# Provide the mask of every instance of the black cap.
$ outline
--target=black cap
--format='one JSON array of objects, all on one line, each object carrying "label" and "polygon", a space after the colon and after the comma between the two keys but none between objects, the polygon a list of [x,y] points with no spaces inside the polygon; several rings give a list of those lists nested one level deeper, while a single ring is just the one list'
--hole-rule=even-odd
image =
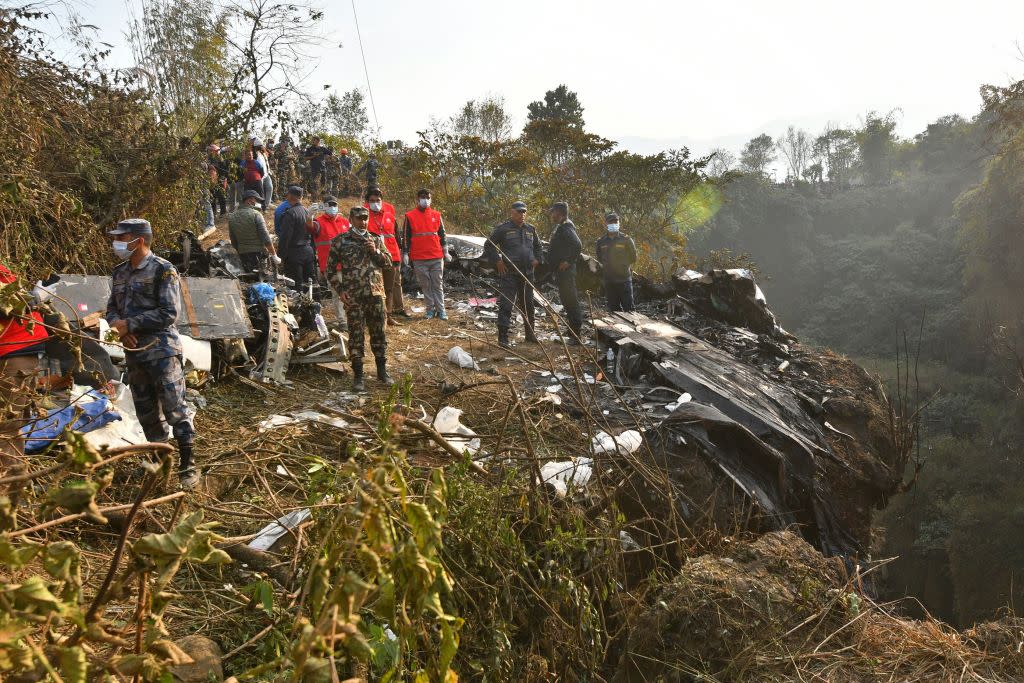
[{"label": "black cap", "polygon": [[243,195],[243,200],[252,198],[262,200],[263,198],[263,194],[254,190],[246,190]]},{"label": "black cap", "polygon": [[364,207],[360,206],[353,206],[350,210],[349,217],[354,217],[358,215],[368,218],[369,216],[369,210]]},{"label": "black cap", "polygon": [[556,201],[549,207],[549,211],[559,211],[563,213],[568,213],[568,206],[567,202],[561,201]]},{"label": "black cap", "polygon": [[304,195],[304,191],[302,187],[295,185],[293,185],[288,187],[287,193],[296,196],[300,198]]},{"label": "black cap", "polygon": [[119,222],[113,230],[108,231],[109,235],[135,234],[136,235],[152,235],[153,233],[151,225],[148,220],[141,218],[128,218]]},{"label": "black cap", "polygon": [[326,195],[323,199],[324,203],[333,203],[337,204],[338,202],[337,198],[332,195]]},{"label": "black cap", "polygon": [[516,201],[510,206],[514,210],[527,210],[527,206],[524,202],[520,201]]},{"label": "black cap", "polygon": [[606,222],[615,221],[619,221],[619,215],[614,212],[610,212],[606,214],[605,219]]}]

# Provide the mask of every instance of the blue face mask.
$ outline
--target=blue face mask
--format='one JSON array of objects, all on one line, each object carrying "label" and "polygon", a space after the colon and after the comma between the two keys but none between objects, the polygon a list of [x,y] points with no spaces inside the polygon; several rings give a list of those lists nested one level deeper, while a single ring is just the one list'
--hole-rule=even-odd
[{"label": "blue face mask", "polygon": [[112,244],[114,253],[118,258],[125,259],[130,258],[135,249],[128,248],[130,244],[134,244],[138,239],[129,242],[119,241],[114,241]]},{"label": "blue face mask", "polygon": [[326,215],[334,216],[338,214],[339,210],[338,206],[328,206],[325,210]]},{"label": "blue face mask", "polygon": [[619,224],[615,223],[607,224],[607,229],[609,233],[613,234],[617,234],[619,231]]}]

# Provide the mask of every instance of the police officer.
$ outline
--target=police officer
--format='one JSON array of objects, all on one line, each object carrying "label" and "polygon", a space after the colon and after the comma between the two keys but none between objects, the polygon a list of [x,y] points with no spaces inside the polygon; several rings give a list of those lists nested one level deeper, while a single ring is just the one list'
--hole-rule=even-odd
[{"label": "police officer", "polygon": [[277,255],[276,250],[268,232],[263,214],[255,206],[262,198],[262,194],[254,190],[246,190],[243,196],[243,204],[230,214],[228,226],[229,238],[239,255],[243,268],[250,273],[260,269],[268,253],[277,266],[281,264],[281,260]]},{"label": "police officer", "polygon": [[199,473],[193,458],[194,426],[185,402],[185,384],[181,343],[174,325],[178,315],[180,285],[177,271],[169,262],[151,252],[153,233],[150,223],[141,217],[120,221],[108,234],[113,236],[113,249],[118,258],[125,260],[113,270],[112,289],[104,316],[126,349],[127,381],[132,391],[136,413],[148,440],[152,442],[166,442],[168,438],[167,425],[171,426],[179,450],[179,477],[182,488],[191,489],[198,483]]},{"label": "police officer", "polygon": [[317,281],[318,271],[316,257],[312,247],[310,234],[314,229],[312,219],[307,209],[302,205],[303,189],[297,186],[293,186],[288,189],[287,197],[288,207],[281,215],[278,230],[279,241],[278,251],[283,261],[285,275],[294,281],[294,289],[301,290],[308,280]]},{"label": "police officer", "polygon": [[543,257],[541,241],[535,227],[526,222],[527,205],[520,200],[512,204],[509,219],[495,228],[485,245],[484,260],[493,264],[498,273],[499,310],[498,315],[498,342],[504,348],[510,348],[509,329],[511,325],[513,305],[517,305],[523,313],[525,321],[525,340],[530,343],[537,343],[534,324],[534,270],[542,261]]},{"label": "police officer", "polygon": [[564,308],[565,317],[569,325],[569,332],[566,336],[566,341],[571,344],[578,343],[583,319],[579,301],[576,283],[576,265],[582,249],[582,245],[574,224],[568,217],[568,206],[566,202],[556,202],[549,208],[549,215],[555,226],[550,242],[547,263],[551,265],[558,288],[560,300]]},{"label": "police officer", "polygon": [[634,309],[631,266],[638,260],[635,244],[631,238],[621,233],[618,213],[608,213],[605,218],[607,233],[596,242],[596,256],[603,266],[603,275],[608,309],[612,312],[618,311],[629,312]]},{"label": "police officer", "polygon": [[349,332],[349,353],[353,370],[353,391],[365,390],[363,374],[364,340],[364,327],[369,327],[370,346],[376,360],[377,378],[387,385],[394,384],[386,369],[386,343],[385,329],[386,315],[383,270],[391,267],[392,260],[382,238],[367,231],[369,212],[365,207],[352,207],[349,216],[351,226],[350,230],[334,238],[328,255],[327,272],[332,278],[332,285],[344,304],[347,313]]}]

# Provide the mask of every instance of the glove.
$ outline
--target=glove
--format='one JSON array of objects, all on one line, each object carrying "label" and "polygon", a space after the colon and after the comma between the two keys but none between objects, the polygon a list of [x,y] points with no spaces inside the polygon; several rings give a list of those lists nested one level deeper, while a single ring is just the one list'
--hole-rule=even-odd
[{"label": "glove", "polygon": [[273,260],[274,264],[280,266],[282,263],[282,259],[278,256],[276,254],[271,256],[272,260]]},{"label": "glove", "polygon": [[445,252],[444,259],[445,263],[451,263],[453,259],[452,258],[451,254],[449,252]]},{"label": "glove", "polygon": [[409,255],[407,254],[403,254],[402,257],[402,261],[403,265],[408,267],[410,263]]}]

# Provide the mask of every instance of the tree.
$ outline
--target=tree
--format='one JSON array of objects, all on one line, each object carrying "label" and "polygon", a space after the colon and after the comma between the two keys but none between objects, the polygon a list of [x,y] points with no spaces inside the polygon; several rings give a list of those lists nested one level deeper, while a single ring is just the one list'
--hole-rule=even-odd
[{"label": "tree", "polygon": [[747,173],[764,176],[768,167],[776,158],[774,141],[768,134],[762,134],[748,141],[741,152],[740,161],[741,168]]},{"label": "tree", "polygon": [[470,100],[465,103],[459,113],[450,119],[451,127],[456,135],[479,137],[487,142],[494,143],[506,141],[511,137],[512,122],[511,117],[506,111],[504,98],[500,96],[489,95],[479,100]]},{"label": "tree", "polygon": [[874,112],[868,112],[861,130],[857,131],[856,138],[866,181],[871,184],[876,185],[886,184],[890,181],[892,173],[892,159],[896,141],[894,133],[896,125],[895,112],[890,112],[883,117]]},{"label": "tree", "polygon": [[831,124],[827,124],[825,131],[814,141],[811,153],[813,159],[827,167],[827,175],[831,183],[837,187],[841,187],[848,181],[849,173],[857,158],[857,146],[855,133],[847,129],[836,128]]},{"label": "tree", "polygon": [[550,90],[545,93],[544,101],[534,101],[528,105],[528,124],[540,121],[555,121],[580,129],[584,128],[583,108],[575,92],[568,90],[567,85],[561,84],[554,90]]},{"label": "tree", "polygon": [[362,142],[367,138],[369,131],[369,121],[364,93],[359,89],[355,88],[344,93],[340,97],[333,94],[328,97],[324,106],[326,123],[330,128],[330,132],[340,136]]},{"label": "tree", "polygon": [[723,176],[735,166],[737,158],[735,154],[724,148],[716,148],[711,151],[706,169],[707,175],[712,177],[719,178]]},{"label": "tree", "polygon": [[788,165],[790,175],[795,179],[799,179],[803,177],[811,155],[811,139],[805,130],[798,130],[793,126],[789,126],[784,136],[779,139],[776,144],[777,148],[782,154]]}]

